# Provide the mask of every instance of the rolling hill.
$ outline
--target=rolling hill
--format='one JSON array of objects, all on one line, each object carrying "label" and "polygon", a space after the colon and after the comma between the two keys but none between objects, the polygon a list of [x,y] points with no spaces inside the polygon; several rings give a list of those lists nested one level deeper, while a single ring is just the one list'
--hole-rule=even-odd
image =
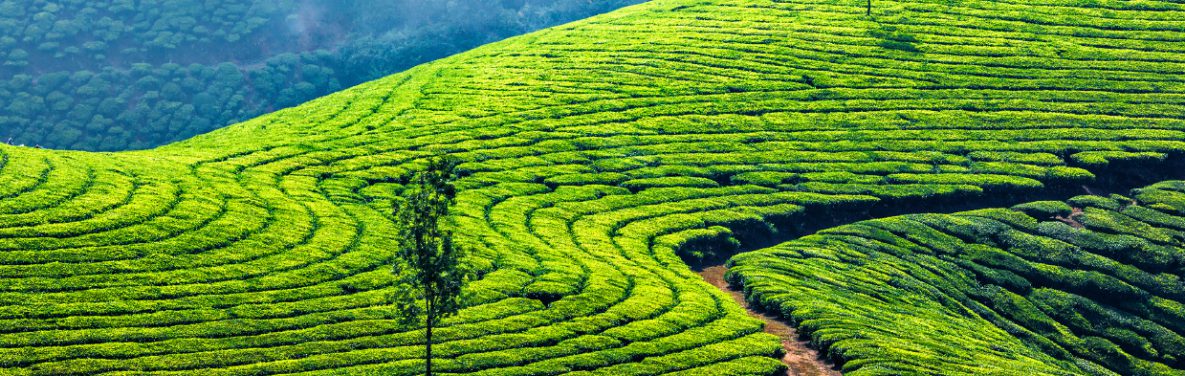
[{"label": "rolling hill", "polygon": [[818,346],[828,348],[833,356],[883,374],[1062,374],[1185,375],[1185,284],[1180,280],[1185,273],[1185,182],[1169,181],[1133,191],[1135,199],[1119,195],[1075,197],[1067,201],[1039,201],[1004,209],[988,209],[950,214],[917,214],[866,221],[830,229],[767,249],[735,256],[731,279],[745,286],[751,298],[797,322]]},{"label": "rolling hill", "polygon": [[[779,342],[725,294],[704,281],[687,265],[786,239],[798,229],[875,213],[932,211],[1047,195],[1085,183],[1150,176],[1166,180],[1185,150],[1185,4],[1160,1],[876,1],[869,17],[860,1],[657,0],[578,22],[505,40],[178,143],[143,152],[93,153],[0,146],[0,375],[144,374],[416,374],[422,365],[418,328],[401,326],[390,303],[391,202],[408,175],[434,155],[462,159],[456,214],[462,243],[472,248],[481,279],[466,287],[468,307],[437,330],[440,372],[498,375],[575,374],[770,374],[782,371]],[[860,331],[871,328],[801,320],[850,374],[891,374],[916,369],[945,374],[974,372],[962,353]],[[785,271],[783,282],[756,284],[758,272],[797,260],[792,243],[737,257],[747,269],[732,272],[765,305],[781,304],[792,318],[815,317],[794,310],[801,299],[819,299],[823,319],[855,312],[909,312],[920,299],[870,301],[835,284],[820,297],[793,289],[808,278]],[[1010,360],[979,364],[1009,374],[1120,371],[1073,348],[1057,355],[1043,351],[1087,334],[1043,340],[1029,334],[1047,332],[1021,323],[1028,331],[992,329],[1000,347],[972,360]],[[960,349],[982,349],[976,329],[991,328],[1004,306],[960,311],[962,322],[898,321],[898,330],[938,334]],[[976,269],[970,264],[946,276],[919,278],[911,288],[946,287],[963,292],[975,272],[1024,286],[995,264]],[[993,229],[1027,232],[1035,219],[991,210]],[[1156,371],[1182,366],[1153,341],[1152,354],[1134,354]],[[1103,205],[1085,215],[1151,232],[1118,216],[1131,210]],[[1180,255],[1170,222],[1138,218],[1168,235],[1165,252]],[[1096,273],[1116,277],[1139,271],[1104,262]],[[1033,287],[1029,294],[1058,297],[1076,290]],[[1063,333],[1080,329],[1059,316],[1047,324]],[[975,214],[918,217],[977,222]],[[858,280],[884,290],[895,281]],[[910,262],[933,256],[919,246]],[[860,273],[856,260],[838,276]],[[896,345],[912,353],[881,354]],[[1152,264],[1136,267],[1178,275]]]}]

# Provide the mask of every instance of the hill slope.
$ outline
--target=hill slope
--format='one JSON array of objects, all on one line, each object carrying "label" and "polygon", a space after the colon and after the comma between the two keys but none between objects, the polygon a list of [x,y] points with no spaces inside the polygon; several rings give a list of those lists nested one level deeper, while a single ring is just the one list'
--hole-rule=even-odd
[{"label": "hill slope", "polygon": [[167,144],[300,103],[361,83],[504,38],[576,20],[640,2],[636,0],[544,0],[452,1],[386,0],[359,2],[320,2],[301,0],[198,0],[85,2],[70,0],[4,0],[0,2],[0,142],[49,148],[97,151],[140,150]]},{"label": "hill slope", "polygon": [[[721,238],[761,239],[774,228],[815,221],[806,211],[861,210],[888,203],[937,204],[1036,192],[1043,187],[1086,182],[1110,161],[1135,160],[1151,166],[1185,151],[1184,23],[1181,3],[1119,1],[1024,3],[997,1],[877,2],[872,19],[850,1],[660,0],[487,46],[183,142],[144,152],[86,153],[0,147],[0,373],[23,375],[117,373],[273,374],[290,372],[415,374],[420,366],[419,332],[398,325],[387,303],[391,280],[385,263],[391,253],[389,203],[403,177],[432,155],[447,154],[464,160],[457,211],[465,243],[475,247],[484,278],[468,287],[470,307],[439,331],[440,371],[491,374],[550,374],[574,371],[602,374],[768,374],[782,367],[773,357],[780,344],[725,295],[699,279],[678,255],[694,260]],[[1035,353],[1016,366],[1051,362],[1050,357]]]},{"label": "hill slope", "polygon": [[1038,201],[1006,209],[988,209],[952,214],[917,214],[861,222],[831,229],[768,249],[735,256],[731,279],[744,285],[751,298],[799,322],[802,328],[813,333],[813,341],[864,374],[983,374],[995,372],[1038,374],[1185,375],[1185,260],[1185,181],[1167,181],[1133,192],[1136,198],[1081,196],[1066,201]]}]

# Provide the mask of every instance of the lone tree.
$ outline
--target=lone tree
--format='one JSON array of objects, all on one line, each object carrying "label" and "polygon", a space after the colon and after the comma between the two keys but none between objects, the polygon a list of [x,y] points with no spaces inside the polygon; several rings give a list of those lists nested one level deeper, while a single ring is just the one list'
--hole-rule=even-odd
[{"label": "lone tree", "polygon": [[452,183],[456,178],[455,170],[456,162],[445,158],[435,158],[430,160],[426,170],[416,173],[401,196],[394,204],[394,215],[400,241],[394,264],[394,272],[402,286],[398,289],[394,301],[410,322],[421,319],[425,326],[426,362],[426,375],[432,375],[432,330],[441,319],[456,313],[460,306],[461,287],[467,279],[468,273],[460,263],[465,251],[453,243],[448,221],[448,211],[455,198],[455,189]]},{"label": "lone tree", "polygon": [[867,16],[871,16],[872,2],[872,0],[867,0],[866,15]]}]

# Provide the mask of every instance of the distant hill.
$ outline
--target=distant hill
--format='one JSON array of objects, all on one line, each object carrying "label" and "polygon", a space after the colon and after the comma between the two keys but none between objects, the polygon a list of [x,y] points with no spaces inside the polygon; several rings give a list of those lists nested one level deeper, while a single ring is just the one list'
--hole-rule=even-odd
[{"label": "distant hill", "polygon": [[0,142],[60,149],[105,150],[144,149],[188,138],[229,124],[300,103],[426,62],[504,38],[590,16],[645,0],[582,1],[578,0],[434,1],[400,0],[323,2],[303,0],[202,0],[77,2],[0,0]]},{"label": "distant hill", "polygon": [[[1155,197],[1054,199],[1087,185],[1113,186],[1173,178],[1185,156],[1185,4],[1149,1],[875,1],[869,17],[862,1],[656,0],[557,27],[503,40],[173,144],[143,151],[96,153],[0,145],[0,375],[144,374],[260,375],[285,373],[414,375],[422,371],[422,329],[404,325],[390,301],[394,288],[389,265],[395,243],[390,201],[428,157],[447,155],[460,159],[456,231],[482,278],[466,286],[466,308],[436,331],[439,372],[485,375],[769,375],[785,371],[779,343],[725,293],[706,283],[688,266],[723,260],[739,250],[761,249],[733,258],[751,301],[786,314],[849,374],[1179,374],[1180,291],[1179,186],[1165,182]],[[927,222],[881,237],[895,248],[857,241],[777,244],[814,229],[880,216],[1014,205],[1045,200],[1016,209],[952,215],[922,215],[872,222],[949,221],[950,225]],[[1069,206],[1085,210],[1075,225],[1047,220]],[[1048,321],[1031,308],[1035,293],[1058,315]],[[1076,272],[1033,255],[1021,251],[1083,263]],[[1001,232],[1037,243],[1032,247],[1011,245]],[[914,232],[942,240],[931,249]],[[865,222],[825,233],[867,228]],[[1093,288],[1115,293],[1096,300]],[[881,265],[901,271],[880,276]],[[819,265],[818,274],[794,272]]]}]

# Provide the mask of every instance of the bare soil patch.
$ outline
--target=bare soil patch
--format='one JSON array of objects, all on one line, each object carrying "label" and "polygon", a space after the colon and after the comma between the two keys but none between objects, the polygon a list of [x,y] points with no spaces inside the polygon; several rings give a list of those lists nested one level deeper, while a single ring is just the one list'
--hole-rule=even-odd
[{"label": "bare soil patch", "polygon": [[789,368],[786,374],[794,376],[837,376],[841,374],[834,365],[821,358],[818,351],[809,347],[807,341],[800,340],[797,331],[785,322],[772,315],[754,310],[744,298],[742,292],[731,289],[724,276],[728,269],[722,265],[703,268],[699,273],[707,282],[727,293],[740,305],[745,308],[749,315],[765,322],[764,331],[777,336],[782,339],[782,346],[785,353],[781,360]]}]

